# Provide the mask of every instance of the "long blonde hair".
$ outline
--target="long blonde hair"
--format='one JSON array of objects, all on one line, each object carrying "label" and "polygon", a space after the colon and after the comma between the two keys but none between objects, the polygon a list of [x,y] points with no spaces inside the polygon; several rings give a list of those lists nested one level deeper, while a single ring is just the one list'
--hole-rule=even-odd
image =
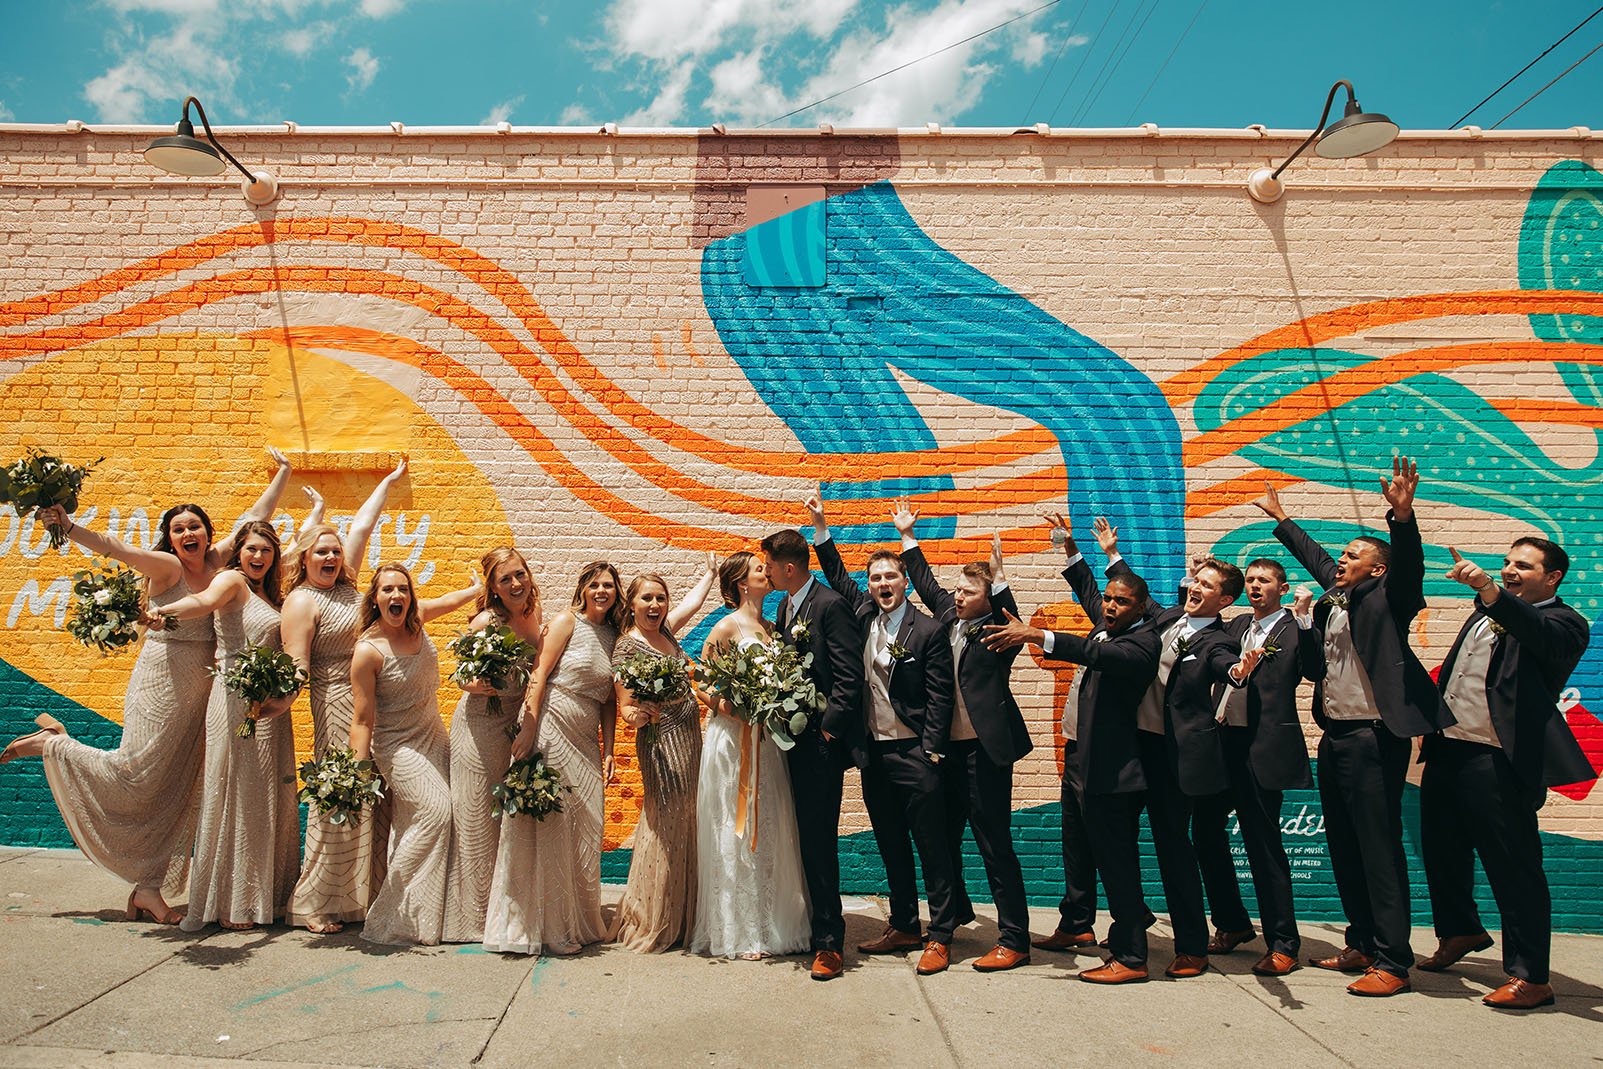
[{"label": "long blonde hair", "polygon": [[345,552],[344,542],[335,526],[328,523],[319,523],[298,533],[292,551],[285,555],[290,589],[303,585],[308,579],[308,554],[323,535],[331,535],[341,542],[342,569],[335,583],[345,582],[354,586],[356,582],[356,567]]}]

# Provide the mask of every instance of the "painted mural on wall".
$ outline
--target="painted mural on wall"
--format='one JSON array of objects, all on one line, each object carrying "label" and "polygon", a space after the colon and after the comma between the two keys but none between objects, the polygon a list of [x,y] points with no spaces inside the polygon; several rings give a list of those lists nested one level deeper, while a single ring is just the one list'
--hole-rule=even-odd
[{"label": "painted mural on wall", "polygon": [[[0,456],[34,443],[80,459],[106,454],[77,522],[144,545],[165,503],[200,499],[224,522],[250,502],[267,473],[264,445],[286,449],[344,522],[399,453],[430,459],[413,467],[408,502],[383,516],[368,561],[402,559],[423,582],[456,583],[483,547],[514,541],[500,475],[415,401],[419,381],[455,393],[466,417],[496,427],[518,451],[505,465],[533,464],[591,511],[655,543],[725,554],[750,545],[746,530],[797,523],[795,504],[740,490],[742,474],[820,480],[849,565],[896,538],[887,521],[890,499],[909,494],[925,516],[920,533],[932,563],[945,566],[985,556],[984,537],[959,535],[957,519],[1025,501],[1068,511],[1081,531],[1100,515],[1119,525],[1128,557],[1161,589],[1173,589],[1189,547],[1241,563],[1279,549],[1268,523],[1244,522],[1209,545],[1188,544],[1187,523],[1251,501],[1263,488],[1308,482],[1369,493],[1395,450],[1418,458],[1421,499],[1492,514],[1565,543],[1575,562],[1563,594],[1593,621],[1603,614],[1603,175],[1573,160],[1553,166],[1533,191],[1518,234],[1519,289],[1408,296],[1331,310],[1262,334],[1161,381],[943,248],[914,221],[892,181],[874,181],[748,229],[710,238],[701,249],[700,297],[725,352],[805,451],[728,443],[672,420],[613,382],[603,360],[568,339],[517,274],[461,243],[386,219],[299,216],[222,231],[69,288],[0,304],[0,357],[20,364],[0,385],[0,410],[24,416],[0,433]],[[56,712],[81,737],[114,746],[130,657],[101,659],[71,646],[60,632],[69,574],[86,563],[81,549],[48,550],[44,530],[8,514],[0,519],[0,689],[17,700],[0,713],[0,732],[18,733],[40,708]],[[185,315],[232,299],[289,292],[397,301],[497,353],[507,369],[480,367],[405,330],[296,319],[239,335],[185,329]],[[1528,316],[1534,338],[1521,344],[1446,344],[1375,356],[1353,339],[1373,327],[1492,314]],[[918,398],[929,391],[1016,414],[1030,426],[983,442],[942,447]],[[1486,364],[1556,366],[1573,401],[1485,395],[1448,373]],[[1596,768],[1602,768],[1603,634],[1595,638],[1565,697],[1566,715]],[[0,768],[0,841],[68,845],[60,822],[15,819],[13,801],[48,793],[36,762]],[[296,250],[330,245],[405,251],[441,267],[465,285],[439,288],[378,267],[322,264]],[[1284,812],[1298,878],[1326,882],[1317,795],[1292,793]],[[1597,454],[1579,467],[1557,463],[1521,427],[1535,422],[1590,428]],[[628,773],[607,804],[607,847],[625,846],[639,808]],[[1603,841],[1548,834],[1550,851],[1594,866],[1603,860]],[[688,508],[651,509],[602,474],[610,466]],[[1427,533],[1427,595],[1460,595],[1443,577],[1450,553]],[[1187,472],[1233,454],[1257,469],[1207,486]],[[1002,532],[1009,556],[1040,553],[1046,528],[1025,523]],[[1067,591],[1035,614],[1048,627],[1084,625]],[[1603,929],[1599,906],[1557,902],[1558,923]],[[1056,806],[1024,802],[1020,830],[1056,828]],[[1325,545],[1347,541],[1355,527],[1329,518],[1305,525]],[[1600,806],[1592,781],[1555,791],[1556,804]],[[875,860],[866,838],[851,874],[872,890]],[[134,436],[167,463],[128,462]],[[1054,669],[1052,702],[1062,704],[1072,673]],[[276,521],[286,534],[301,514],[288,497]],[[219,260],[260,249],[272,255],[217,270]],[[1045,879],[1030,888],[1040,902],[1054,901],[1061,888]],[[956,476],[1007,468],[977,489]],[[109,302],[115,309],[83,321],[73,310]],[[1037,834],[1037,853],[1055,852],[1050,834]],[[311,734],[303,711],[297,725],[303,752]],[[562,604],[568,590],[546,589],[547,606]],[[686,640],[695,650],[716,613]]]}]

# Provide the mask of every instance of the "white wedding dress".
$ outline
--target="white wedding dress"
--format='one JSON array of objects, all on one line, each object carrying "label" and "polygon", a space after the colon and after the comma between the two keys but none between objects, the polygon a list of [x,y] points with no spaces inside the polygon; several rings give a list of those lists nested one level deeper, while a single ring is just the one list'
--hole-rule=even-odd
[{"label": "white wedding dress", "polygon": [[[719,957],[791,954],[810,948],[809,908],[785,755],[764,732],[751,731],[731,716],[713,715],[706,729],[700,764],[697,803],[698,884],[696,912],[688,948],[695,953]],[[744,827],[737,833],[743,740],[746,750],[748,797]],[[756,638],[743,638],[740,647],[762,644]]]}]

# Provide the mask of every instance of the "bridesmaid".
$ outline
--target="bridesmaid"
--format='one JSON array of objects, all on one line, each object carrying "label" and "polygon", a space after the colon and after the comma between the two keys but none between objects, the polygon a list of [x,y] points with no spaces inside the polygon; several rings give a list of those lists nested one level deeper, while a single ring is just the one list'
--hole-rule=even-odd
[{"label": "bridesmaid", "polygon": [[[180,927],[194,932],[213,922],[239,931],[271,922],[281,914],[298,875],[300,835],[295,786],[284,780],[294,774],[293,724],[281,715],[291,707],[295,696],[270,700],[255,709],[223,685],[222,673],[233,669],[236,657],[248,646],[280,648],[279,609],[282,603],[279,540],[273,525],[265,521],[251,521],[235,533],[236,547],[227,564],[204,591],[165,605],[164,613],[183,621],[212,615],[217,638],[218,676],[213,680],[206,718],[205,751],[188,908]],[[258,717],[254,737],[241,738],[235,732],[252,713]],[[157,615],[150,626],[161,630],[163,616]]]},{"label": "bridesmaid", "polygon": [[527,816],[503,818],[486,922],[484,948],[494,952],[573,954],[605,935],[600,912],[600,861],[603,833],[603,786],[614,779],[615,707],[611,663],[623,612],[617,570],[600,560],[583,567],[570,608],[553,618],[525,699],[522,726],[511,750],[515,761],[539,750],[567,787],[562,812],[537,820]]},{"label": "bridesmaid", "polygon": [[[103,751],[69,738],[57,720],[41,718],[47,727],[7,747],[8,756],[40,756],[57,805],[78,847],[95,863],[134,885],[127,904],[127,917],[175,925],[184,915],[166,904],[164,893],[176,893],[186,882],[193,839],[194,805],[204,750],[203,739],[215,640],[209,616],[164,631],[148,633],[133,667],[124,704],[122,737],[117,751]],[[234,535],[213,543],[213,524],[199,504],[180,504],[161,514],[156,545],[148,551],[74,525],[59,507],[42,509],[40,522],[62,525],[71,540],[94,553],[118,560],[145,575],[150,607],[156,611],[207,586],[234,549]],[[279,469],[243,521],[269,518],[291,474],[287,458],[269,449]]]},{"label": "bridesmaid", "polygon": [[[392,488],[407,471],[405,459],[377,486],[354,518],[343,540],[333,525],[320,522],[303,529],[297,538],[297,551],[291,562],[290,589],[282,608],[282,647],[308,672],[315,759],[321,759],[330,744],[343,745],[350,735],[351,699],[350,664],[360,630],[359,618],[362,596],[354,585],[367,545]],[[308,810],[301,874],[285,912],[286,923],[324,934],[340,931],[344,922],[362,920],[384,867],[384,830],[388,820],[388,806],[379,806],[355,824],[332,825],[314,810]]]},{"label": "bridesmaid", "polygon": [[[629,688],[617,681],[614,688],[619,715],[636,731],[636,747],[643,789],[642,809],[635,832],[627,885],[607,938],[637,952],[657,952],[689,941],[696,908],[696,788],[702,742],[700,711],[692,688],[671,705],[636,700]],[[650,573],[633,579],[625,597],[629,625],[614,649],[613,667],[640,653],[676,663],[689,675],[690,662],[674,635],[698,614],[712,586],[718,564],[717,556],[709,554],[703,575],[684,601],[670,612],[668,587],[661,577]],[[656,740],[642,743],[641,729],[657,716]]]},{"label": "bridesmaid", "polygon": [[[527,675],[498,691],[480,679],[463,686],[464,695],[456,707],[450,725],[450,780],[454,831],[451,847],[446,919],[442,942],[482,942],[491,880],[498,850],[501,820],[492,817],[492,787],[501,781],[511,760],[511,747],[528,682]],[[486,587],[479,597],[470,632],[492,625],[509,627],[516,636],[533,647],[537,658],[541,642],[542,616],[539,593],[525,560],[517,550],[502,546],[491,550],[480,559]],[[488,710],[488,697],[499,695],[502,711],[492,716]],[[533,670],[533,659],[524,668]]]},{"label": "bridesmaid", "polygon": [[423,620],[465,605],[458,593],[423,602],[415,597],[410,574],[402,564],[382,564],[374,574],[362,604],[363,631],[350,664],[353,702],[350,744],[358,760],[372,758],[384,776],[392,813],[387,872],[369,907],[361,937],[376,944],[439,944],[447,908],[447,870],[452,834],[452,808],[449,781],[449,741],[438,707],[439,665],[436,650],[423,629]]}]

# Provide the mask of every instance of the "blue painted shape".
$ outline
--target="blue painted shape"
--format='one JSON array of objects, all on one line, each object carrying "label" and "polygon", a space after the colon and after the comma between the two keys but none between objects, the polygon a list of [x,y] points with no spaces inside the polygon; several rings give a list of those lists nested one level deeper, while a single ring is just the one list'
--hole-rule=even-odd
[{"label": "blue painted shape", "polygon": [[[1083,530],[1100,514],[1121,527],[1132,558],[1162,587],[1172,587],[1183,574],[1184,479],[1178,426],[1160,389],[1132,365],[941,247],[912,220],[890,183],[879,183],[828,199],[825,284],[816,288],[757,289],[747,284],[741,267],[745,242],[740,235],[711,244],[703,252],[702,281],[704,303],[723,343],[757,391],[810,452],[872,453],[933,448],[937,444],[927,424],[896,378],[895,371],[947,393],[1024,416],[1056,434],[1068,474],[1066,508]],[[825,498],[880,497],[950,488],[948,476],[823,485]],[[896,539],[889,522],[839,529],[835,536],[844,543]],[[949,518],[922,521],[920,535],[937,538],[956,532]]]},{"label": "blue painted shape", "polygon": [[326,981],[350,973],[362,967],[359,963],[336,970],[332,972],[271,991],[263,995],[242,1001],[230,1009],[235,1011],[316,985]]},{"label": "blue painted shape", "polygon": [[819,201],[802,207],[745,231],[743,235],[742,277],[746,285],[753,287],[816,287],[824,285],[826,274],[826,202]]},{"label": "blue painted shape", "polygon": [[[1519,234],[1519,282],[1527,290],[1571,290],[1603,294],[1603,174],[1580,160],[1558,162],[1546,172],[1529,199]],[[1546,341],[1603,342],[1603,317],[1545,314],[1528,317],[1536,336]],[[1579,401],[1603,405],[1603,371],[1588,364],[1559,364],[1559,370]]]}]

